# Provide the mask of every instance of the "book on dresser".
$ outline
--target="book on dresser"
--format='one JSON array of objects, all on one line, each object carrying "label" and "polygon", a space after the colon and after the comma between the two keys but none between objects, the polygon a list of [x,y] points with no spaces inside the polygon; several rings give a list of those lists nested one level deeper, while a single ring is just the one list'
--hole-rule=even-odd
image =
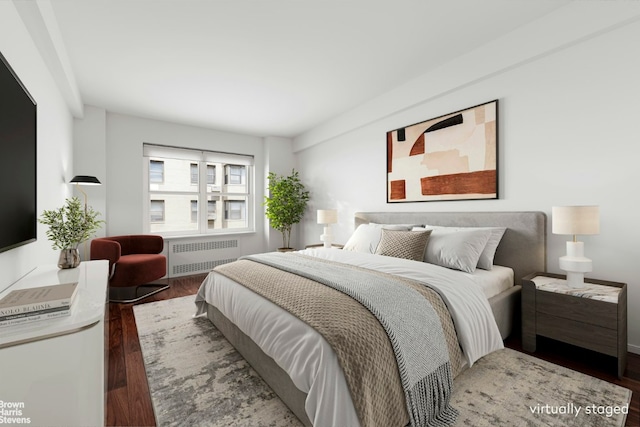
[{"label": "book on dresser", "polygon": [[22,289],[12,291],[0,300],[0,327],[23,324],[35,321],[52,319],[69,315],[71,310],[72,305],[78,289],[78,282],[60,284]]}]

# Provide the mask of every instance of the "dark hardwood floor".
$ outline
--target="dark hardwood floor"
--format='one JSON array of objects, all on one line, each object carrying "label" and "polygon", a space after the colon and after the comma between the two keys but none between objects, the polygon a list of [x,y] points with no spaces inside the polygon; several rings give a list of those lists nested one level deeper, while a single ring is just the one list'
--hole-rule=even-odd
[{"label": "dark hardwood floor", "polygon": [[[133,311],[134,304],[125,304],[109,303],[109,348],[107,398],[107,426],[155,426],[156,424],[149,390],[136,326]],[[141,304],[195,294],[206,275],[195,275],[182,278],[165,279],[166,283],[170,284],[170,288],[157,294],[151,296],[135,304]]]},{"label": "dark hardwood floor", "polygon": [[[156,426],[155,420],[133,313],[133,304],[117,304],[111,303],[109,307],[109,353],[107,403],[107,426]],[[538,349],[533,355],[540,358],[622,386],[632,390],[633,395],[626,426],[640,426],[640,355],[629,353],[627,369],[623,378],[619,380],[615,374],[615,360],[610,357],[549,340],[539,339]],[[195,294],[206,275],[196,275],[165,280],[171,285],[170,289],[149,297],[140,303],[146,303]],[[505,346],[522,352],[519,334],[515,334],[506,341]]]}]

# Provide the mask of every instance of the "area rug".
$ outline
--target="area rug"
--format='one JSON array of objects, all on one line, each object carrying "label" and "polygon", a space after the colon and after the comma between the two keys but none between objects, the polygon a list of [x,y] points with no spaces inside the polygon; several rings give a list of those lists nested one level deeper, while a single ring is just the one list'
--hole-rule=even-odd
[{"label": "area rug", "polygon": [[[299,426],[300,422],[225,339],[206,317],[192,317],[195,311],[194,296],[179,298],[134,306],[134,312],[155,413],[158,426]],[[570,370],[510,349],[504,349],[484,357],[455,380],[451,403],[460,413],[456,426],[624,426],[631,396],[628,389]]]}]

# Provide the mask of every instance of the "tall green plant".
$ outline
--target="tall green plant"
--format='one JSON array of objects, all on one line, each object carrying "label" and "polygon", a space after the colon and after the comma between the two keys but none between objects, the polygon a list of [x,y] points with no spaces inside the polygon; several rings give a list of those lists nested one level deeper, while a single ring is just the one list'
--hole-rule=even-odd
[{"label": "tall green plant", "polygon": [[101,214],[90,207],[84,208],[77,197],[65,200],[65,205],[58,209],[43,211],[39,222],[50,227],[46,233],[48,239],[52,241],[54,249],[76,249],[80,243],[92,237],[96,231],[100,228],[104,221],[96,218]]},{"label": "tall green plant", "polygon": [[263,205],[267,207],[265,213],[270,222],[271,227],[281,232],[283,237],[283,248],[290,248],[291,232],[292,226],[302,220],[309,198],[309,193],[305,188],[299,178],[298,172],[293,169],[290,176],[279,176],[273,172],[269,172],[268,177],[268,184],[269,196],[265,196],[265,201]]}]

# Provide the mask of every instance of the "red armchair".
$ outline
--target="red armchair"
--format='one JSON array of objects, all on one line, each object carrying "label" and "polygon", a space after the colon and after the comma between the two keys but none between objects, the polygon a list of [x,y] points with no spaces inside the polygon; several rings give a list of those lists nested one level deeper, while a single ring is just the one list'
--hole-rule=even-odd
[{"label": "red armchair", "polygon": [[109,301],[114,302],[128,303],[138,301],[168,288],[167,284],[155,284],[149,283],[165,276],[167,263],[165,256],[161,254],[165,243],[161,236],[153,235],[125,235],[92,239],[91,244],[91,260],[105,259],[109,261]]}]

